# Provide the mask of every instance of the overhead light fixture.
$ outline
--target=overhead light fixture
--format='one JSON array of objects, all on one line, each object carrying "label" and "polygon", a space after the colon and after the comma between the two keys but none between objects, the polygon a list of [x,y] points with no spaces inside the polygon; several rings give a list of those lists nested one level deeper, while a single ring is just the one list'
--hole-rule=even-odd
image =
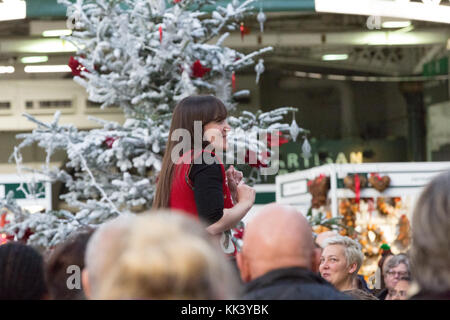
[{"label": "overhead light fixture", "polygon": [[328,74],[328,79],[333,80],[346,80],[346,76],[342,75],[336,75],[330,74],[329,76]]},{"label": "overhead light fixture", "polygon": [[54,37],[67,36],[72,34],[72,30],[68,29],[61,29],[57,30],[47,30],[42,32],[42,36],[45,37]]},{"label": "overhead light fixture", "polygon": [[38,66],[25,66],[24,71],[27,73],[45,73],[64,72],[71,72],[71,68],[67,65],[40,65]]},{"label": "overhead light fixture", "polygon": [[0,21],[23,19],[27,18],[26,17],[26,2],[21,0],[3,0],[0,4]]},{"label": "overhead light fixture", "polygon": [[10,73],[14,73],[15,72],[15,68],[12,66],[0,66],[0,74]]},{"label": "overhead light fixture", "polygon": [[408,26],[403,28],[402,28],[399,29],[391,32],[395,33],[406,33],[411,31],[414,30],[414,26],[412,24]]},{"label": "overhead light fixture", "polygon": [[370,0],[315,0],[315,8],[316,12],[334,13],[384,17],[426,21],[450,24],[450,6],[429,3],[402,1]]},{"label": "overhead light fixture", "polygon": [[35,53],[43,53],[70,52],[76,52],[77,48],[71,43],[62,39],[58,39],[54,38],[55,39],[35,39],[22,41],[7,49],[11,51]]},{"label": "overhead light fixture", "polygon": [[48,56],[31,56],[27,57],[22,57],[21,59],[21,63],[25,64],[36,63],[40,63],[47,62],[48,60]]},{"label": "overhead light fixture", "polygon": [[327,54],[322,56],[322,61],[338,61],[347,60],[348,58],[348,54]]},{"label": "overhead light fixture", "polygon": [[397,21],[393,20],[395,21],[386,21],[382,22],[382,28],[393,28],[391,29],[405,28],[411,26],[411,21]]},{"label": "overhead light fixture", "polygon": [[413,33],[384,32],[372,32],[363,35],[360,40],[363,43],[369,45],[412,45],[422,43],[426,43],[426,38],[425,40],[426,35],[419,32]]},{"label": "overhead light fixture", "polygon": [[22,206],[22,208],[32,214],[35,213],[37,213],[45,211],[45,207],[41,205],[25,205],[27,206]]}]

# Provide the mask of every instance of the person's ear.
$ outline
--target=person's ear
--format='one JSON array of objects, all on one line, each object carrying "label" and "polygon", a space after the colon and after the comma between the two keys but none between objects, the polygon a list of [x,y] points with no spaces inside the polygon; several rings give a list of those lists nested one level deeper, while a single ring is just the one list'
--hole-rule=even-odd
[{"label": "person's ear", "polygon": [[311,260],[311,270],[316,273],[319,272],[320,262],[321,255],[322,253],[322,249],[318,248],[314,248],[312,251]]},{"label": "person's ear", "polygon": [[251,277],[249,268],[247,260],[244,255],[240,252],[237,252],[236,256],[236,260],[238,268],[239,269],[241,278],[244,283],[250,282],[251,281]]},{"label": "person's ear", "polygon": [[85,295],[87,299],[90,299],[91,297],[90,283],[89,282],[88,272],[86,268],[85,267],[82,271],[81,277],[83,290]]},{"label": "person's ear", "polygon": [[353,274],[357,269],[357,263],[352,263],[354,264],[351,264],[348,272],[349,274]]}]

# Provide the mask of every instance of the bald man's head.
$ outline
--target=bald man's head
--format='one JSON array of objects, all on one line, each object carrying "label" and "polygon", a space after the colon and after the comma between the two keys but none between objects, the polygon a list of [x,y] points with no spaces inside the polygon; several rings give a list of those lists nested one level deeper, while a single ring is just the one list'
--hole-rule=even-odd
[{"label": "bald man's head", "polygon": [[287,267],[302,267],[310,269],[312,264],[313,248],[314,248],[311,228],[306,218],[293,207],[276,204],[269,204],[262,209],[253,219],[248,222],[244,235],[242,251],[237,257],[242,279],[247,282],[268,272],[275,269]]},{"label": "bald man's head", "polygon": [[321,247],[326,239],[337,236],[339,234],[335,231],[326,231],[319,234],[318,235],[316,239],[316,243]]}]

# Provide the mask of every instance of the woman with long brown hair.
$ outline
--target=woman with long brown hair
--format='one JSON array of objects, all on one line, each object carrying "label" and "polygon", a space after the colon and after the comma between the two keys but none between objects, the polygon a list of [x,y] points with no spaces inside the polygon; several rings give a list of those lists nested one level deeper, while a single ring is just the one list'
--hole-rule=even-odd
[{"label": "woman with long brown hair", "polygon": [[[218,235],[236,226],[250,209],[254,203],[255,197],[255,190],[242,182],[242,173],[235,170],[232,166],[226,171],[220,157],[227,148],[226,136],[230,128],[226,120],[227,110],[223,103],[218,99],[212,96],[190,96],[179,102],[174,111],[167,144],[153,204],[154,209],[166,208],[183,211],[206,223],[208,232],[213,235]],[[181,142],[177,140],[181,137]]]}]

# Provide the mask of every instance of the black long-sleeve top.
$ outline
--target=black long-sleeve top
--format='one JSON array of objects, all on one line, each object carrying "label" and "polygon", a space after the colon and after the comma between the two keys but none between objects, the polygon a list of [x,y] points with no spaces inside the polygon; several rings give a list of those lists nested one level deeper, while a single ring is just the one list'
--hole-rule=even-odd
[{"label": "black long-sleeve top", "polygon": [[193,183],[194,191],[194,195],[199,217],[200,219],[209,225],[213,224],[222,218],[223,214],[224,206],[223,181],[221,167],[218,163],[210,164],[203,164],[193,164],[189,176],[190,179]]}]

